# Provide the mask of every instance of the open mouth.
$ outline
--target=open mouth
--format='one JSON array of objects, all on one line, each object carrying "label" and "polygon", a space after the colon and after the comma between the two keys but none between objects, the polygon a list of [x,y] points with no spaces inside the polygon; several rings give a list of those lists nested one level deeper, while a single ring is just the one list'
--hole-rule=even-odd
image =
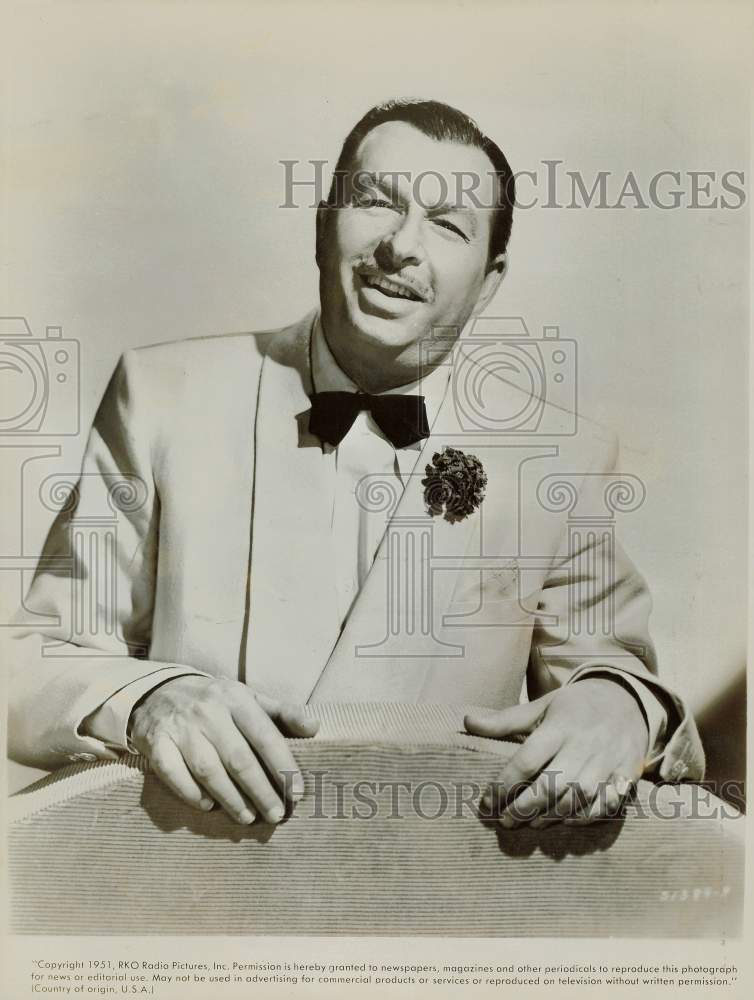
[{"label": "open mouth", "polygon": [[392,280],[381,275],[367,274],[362,274],[361,279],[366,286],[374,289],[390,298],[397,298],[420,302],[424,301],[423,297],[409,286]]}]

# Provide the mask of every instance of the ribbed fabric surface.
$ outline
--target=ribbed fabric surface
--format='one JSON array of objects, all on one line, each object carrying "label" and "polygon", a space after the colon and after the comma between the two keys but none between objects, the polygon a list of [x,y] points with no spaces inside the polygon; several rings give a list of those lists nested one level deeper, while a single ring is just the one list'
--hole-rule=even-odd
[{"label": "ribbed fabric surface", "polygon": [[316,706],[323,725],[318,739],[291,741],[307,784],[307,795],[284,824],[237,827],[220,812],[197,813],[177,801],[136,757],[117,764],[76,765],[14,798],[9,840],[13,931],[28,934],[341,934],[487,936],[728,936],[738,934],[743,868],[743,820],[692,816],[692,786],[655,786],[643,781],[625,819],[582,828],[504,831],[476,814],[477,791],[496,779],[514,746],[461,735],[462,709],[428,706]]}]

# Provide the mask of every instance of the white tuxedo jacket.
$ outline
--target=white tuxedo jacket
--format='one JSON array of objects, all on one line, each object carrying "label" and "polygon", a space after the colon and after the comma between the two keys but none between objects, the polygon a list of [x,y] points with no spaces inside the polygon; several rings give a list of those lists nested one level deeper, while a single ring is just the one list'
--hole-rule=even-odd
[{"label": "white tuxedo jacket", "polygon": [[[402,497],[389,484],[365,481],[360,502],[387,527],[375,561],[343,628],[338,618],[330,535],[334,466],[308,428],[312,315],[281,331],[194,339],[130,351],[123,356],[102,399],[87,445],[81,477],[50,531],[11,649],[10,751],[17,760],[48,767],[90,757],[114,757],[104,743],[82,733],[82,722],[115,692],[154,673],[156,681],[191,670],[242,680],[257,689],[295,701],[452,703],[500,707],[518,702],[525,686],[530,699],[592,671],[635,675],[656,690],[669,710],[669,731],[659,773],[666,779],[702,776],[703,755],[696,729],[682,701],[659,681],[647,624],[651,601],[643,580],[614,540],[614,524],[632,489],[610,475],[616,456],[615,437],[582,419],[570,434],[572,417],[543,401],[542,433],[498,434],[470,424],[453,380]],[[486,497],[477,512],[454,524],[426,512],[422,482],[425,466],[445,444],[479,457],[488,477]],[[513,412],[520,389],[490,378],[485,384],[485,411]]]}]

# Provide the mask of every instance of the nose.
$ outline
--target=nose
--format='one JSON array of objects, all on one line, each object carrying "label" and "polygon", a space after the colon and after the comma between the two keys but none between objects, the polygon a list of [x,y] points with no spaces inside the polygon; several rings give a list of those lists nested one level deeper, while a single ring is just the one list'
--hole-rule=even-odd
[{"label": "nose", "polygon": [[384,270],[391,270],[396,271],[407,266],[420,264],[424,258],[424,251],[421,240],[421,220],[418,213],[408,212],[401,217],[401,223],[382,238],[375,252],[376,263]]}]

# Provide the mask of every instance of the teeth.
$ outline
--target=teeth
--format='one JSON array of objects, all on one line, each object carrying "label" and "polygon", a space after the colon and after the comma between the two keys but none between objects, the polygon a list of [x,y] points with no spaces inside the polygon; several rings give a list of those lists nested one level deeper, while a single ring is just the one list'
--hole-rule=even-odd
[{"label": "teeth", "polygon": [[389,294],[411,300],[417,300],[419,297],[405,288],[379,276],[371,276],[366,279],[368,285],[373,287],[377,287]]}]

